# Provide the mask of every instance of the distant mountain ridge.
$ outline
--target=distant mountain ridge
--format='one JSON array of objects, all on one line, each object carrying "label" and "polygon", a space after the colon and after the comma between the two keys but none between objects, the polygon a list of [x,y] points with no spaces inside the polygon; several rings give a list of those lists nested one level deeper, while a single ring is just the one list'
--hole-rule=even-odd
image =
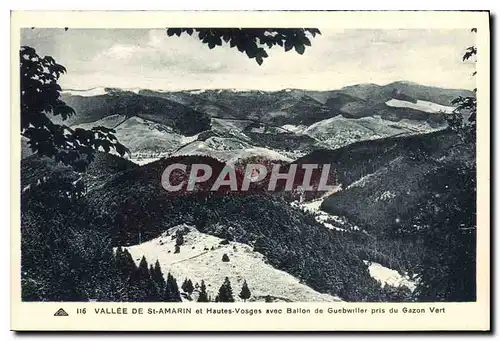
[{"label": "distant mountain ridge", "polygon": [[200,89],[181,91],[159,91],[136,88],[122,89],[100,87],[81,91],[73,89],[62,92],[62,99],[76,110],[76,114],[64,123],[74,127],[89,128],[103,124],[117,130],[117,137],[130,148],[133,158],[142,163],[173,154],[210,155],[226,162],[234,155],[249,155],[247,151],[257,149],[268,155],[281,155],[280,159],[296,158],[319,148],[335,149],[357,141],[394,136],[425,133],[446,128],[445,115],[453,111],[451,100],[459,96],[472,96],[473,92],[467,90],[445,89],[401,81],[384,85],[370,84],[361,84],[346,86],[340,89],[323,91],[292,89],[273,91],[234,89]]},{"label": "distant mountain ridge", "polygon": [[80,89],[74,88],[66,88],[62,90],[66,94],[79,92],[83,92],[91,90],[104,92],[117,90],[135,92],[146,90],[158,92],[181,92],[195,94],[200,94],[206,92],[230,92],[235,93],[248,92],[271,93],[282,91],[287,92],[307,92],[313,94],[326,93],[334,91],[341,91],[359,87],[387,88],[390,87],[413,87],[422,89],[441,90],[448,92],[457,92],[470,91],[466,89],[441,87],[436,85],[427,85],[405,80],[398,80],[386,84],[366,83],[350,84],[337,89],[314,89],[288,88],[269,90],[242,88],[227,88],[185,89],[166,90],[157,88],[157,89],[136,87],[125,88],[106,86],[97,86],[89,88],[84,88]]},{"label": "distant mountain ridge", "polygon": [[[213,117],[255,119],[272,124],[310,124],[339,115],[354,118],[377,115],[386,116],[393,120],[404,118],[423,120],[433,119],[426,115],[420,115],[410,108],[395,108],[385,103],[393,99],[413,103],[424,101],[443,106],[451,106],[451,101],[458,96],[473,96],[473,91],[457,89],[446,89],[403,81],[398,81],[386,85],[368,84],[360,84],[347,86],[340,89],[322,91],[312,90],[288,89],[273,91],[213,89],[206,90],[165,91],[141,89],[93,88],[83,97],[84,91],[69,90],[62,93],[64,99],[79,112],[83,111],[84,118],[78,118],[76,122],[83,123],[104,115],[103,108],[116,114],[126,106],[134,105],[133,110],[137,111],[146,118],[153,118],[144,106],[165,106],[175,112],[186,112],[190,110],[203,113]],[[87,104],[83,103],[95,97],[106,103]],[[127,95],[128,101],[122,99],[118,105],[116,100]],[[155,119],[160,119],[161,115],[155,114]]]}]

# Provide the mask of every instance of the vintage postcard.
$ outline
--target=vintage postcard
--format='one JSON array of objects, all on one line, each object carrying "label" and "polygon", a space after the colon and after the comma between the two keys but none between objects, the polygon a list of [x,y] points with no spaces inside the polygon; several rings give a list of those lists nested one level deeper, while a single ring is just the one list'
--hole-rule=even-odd
[{"label": "vintage postcard", "polygon": [[490,330],[490,62],[489,11],[431,12],[169,12],[13,11],[11,16],[12,88],[11,134],[12,138],[11,330],[63,331],[343,331]]}]

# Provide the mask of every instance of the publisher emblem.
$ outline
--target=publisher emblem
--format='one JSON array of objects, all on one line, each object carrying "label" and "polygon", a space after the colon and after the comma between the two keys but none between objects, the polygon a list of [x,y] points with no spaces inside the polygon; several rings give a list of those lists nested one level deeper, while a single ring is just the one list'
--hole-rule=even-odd
[{"label": "publisher emblem", "polygon": [[69,316],[69,314],[62,308],[61,308],[53,315],[56,316]]}]

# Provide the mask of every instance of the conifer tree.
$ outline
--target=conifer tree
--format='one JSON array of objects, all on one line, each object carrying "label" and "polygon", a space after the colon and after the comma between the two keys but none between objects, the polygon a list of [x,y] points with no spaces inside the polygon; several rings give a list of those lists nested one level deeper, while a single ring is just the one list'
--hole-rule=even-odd
[{"label": "conifer tree", "polygon": [[223,284],[221,286],[218,294],[215,301],[218,302],[234,302],[233,293],[231,285],[228,277],[226,277]]},{"label": "conifer tree", "polygon": [[189,278],[186,283],[186,288],[183,288],[184,291],[190,294],[194,291],[194,287],[192,282]]},{"label": "conifer tree", "polygon": [[176,240],[176,246],[180,246],[184,244],[184,237],[182,232],[181,231],[177,231]]},{"label": "conifer tree", "polygon": [[170,273],[168,273],[167,278],[165,290],[165,300],[169,302],[180,302],[182,301],[176,280]]},{"label": "conifer tree", "polygon": [[136,271],[137,267],[130,254],[127,249],[124,249],[118,248],[115,257],[116,262],[116,266],[122,278],[126,279],[128,278]]},{"label": "conifer tree", "polygon": [[143,256],[136,271],[134,275],[134,280],[142,280],[149,279],[150,277],[147,260],[146,261],[145,256]]},{"label": "conifer tree", "polygon": [[186,292],[187,292],[187,283],[188,279],[186,277],[182,285],[181,286],[182,290]]},{"label": "conifer tree", "polygon": [[196,229],[199,231],[204,231],[205,227],[206,227],[208,222],[208,218],[206,212],[203,213],[196,217],[195,224]]},{"label": "conifer tree", "polygon": [[[107,247],[102,250],[99,250],[100,256],[87,264],[83,264],[82,270],[88,273],[88,278],[87,285],[83,285],[83,291],[85,292],[88,299],[94,299],[98,301],[120,301],[127,298],[122,296],[123,289],[126,283],[120,276],[117,268],[115,255],[110,247]],[[85,269],[86,265],[89,267]]]},{"label": "conifer tree", "polygon": [[152,271],[151,277],[157,284],[162,290],[164,289],[166,284],[160,264],[158,260],[157,260],[155,264],[154,268]]},{"label": "conifer tree", "polygon": [[125,258],[127,263],[131,270],[132,269],[136,269],[137,267],[133,259],[131,254],[130,253],[127,249],[124,249],[123,253],[124,257]]},{"label": "conifer tree", "polygon": [[251,293],[248,287],[246,280],[243,283],[241,291],[239,295],[239,297],[245,301],[251,297]]},{"label": "conifer tree", "polygon": [[202,279],[201,283],[199,296],[197,302],[209,302],[209,300],[207,296],[206,287],[204,282]]},{"label": "conifer tree", "polygon": [[115,259],[120,259],[118,258],[122,257],[123,251],[122,247],[120,246],[118,246],[115,253]]},{"label": "conifer tree", "polygon": [[154,282],[151,278],[150,273],[147,262],[144,255],[141,260],[138,268],[134,271],[130,277],[129,284],[129,297],[132,301],[145,302],[160,301],[161,298],[159,294],[158,289]]},{"label": "conifer tree", "polygon": [[152,280],[153,276],[154,268],[152,264],[149,266],[149,275]]}]

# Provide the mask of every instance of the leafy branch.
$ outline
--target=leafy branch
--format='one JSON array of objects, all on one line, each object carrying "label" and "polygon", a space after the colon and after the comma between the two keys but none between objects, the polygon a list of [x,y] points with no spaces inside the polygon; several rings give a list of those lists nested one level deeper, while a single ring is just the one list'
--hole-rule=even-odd
[{"label": "leafy branch", "polygon": [[265,48],[270,49],[275,46],[279,46],[283,48],[285,52],[295,49],[297,53],[302,55],[305,51],[306,46],[311,46],[310,37],[314,37],[318,34],[321,34],[319,30],[315,28],[301,28],[287,29],[265,28],[167,28],[167,35],[171,37],[175,35],[179,37],[184,33],[191,36],[196,34],[199,39],[211,49],[228,43],[231,48],[237,48],[241,53],[245,53],[251,59],[255,59],[258,64],[262,65],[264,59],[269,56]]},{"label": "leafy branch", "polygon": [[28,139],[28,144],[33,152],[39,155],[49,157],[73,167],[75,171],[84,172],[89,163],[93,161],[95,151],[102,150],[106,152],[115,151],[122,156],[129,152],[127,148],[117,141],[114,130],[100,126],[87,130],[80,128],[73,129],[66,125],[53,123],[48,115],[60,116],[63,121],[74,115],[76,111],[60,99],[61,86],[57,83],[60,76],[66,72],[65,67],[59,64],[50,56],[40,57],[32,47],[22,46],[20,50],[21,100],[21,135]]}]

